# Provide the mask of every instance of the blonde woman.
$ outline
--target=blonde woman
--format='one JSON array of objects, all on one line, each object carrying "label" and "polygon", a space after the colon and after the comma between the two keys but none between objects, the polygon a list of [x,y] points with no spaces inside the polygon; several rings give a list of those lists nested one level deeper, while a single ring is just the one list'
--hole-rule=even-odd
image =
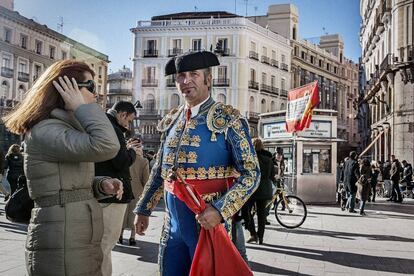
[{"label": "blonde woman", "polygon": [[110,195],[122,196],[122,183],[116,179],[101,177],[94,177],[94,163],[113,158],[119,150],[119,144],[114,130],[102,109],[96,103],[95,83],[93,81],[94,72],[84,63],[73,60],[66,60],[53,63],[35,83],[16,110],[4,118],[6,127],[12,132],[25,137],[24,165],[29,193],[35,204],[28,229],[26,245],[26,265],[28,275],[101,275],[102,253],[100,247],[103,230],[102,211],[95,197]]}]

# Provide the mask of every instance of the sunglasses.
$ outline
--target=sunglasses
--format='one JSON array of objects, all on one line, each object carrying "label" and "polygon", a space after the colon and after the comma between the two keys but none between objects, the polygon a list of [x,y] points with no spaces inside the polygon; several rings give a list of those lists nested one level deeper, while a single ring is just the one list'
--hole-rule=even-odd
[{"label": "sunglasses", "polygon": [[87,90],[93,94],[96,94],[96,85],[94,81],[93,80],[89,80],[85,82],[78,82],[78,84],[77,82],[78,88],[82,88],[83,87],[87,89]]}]

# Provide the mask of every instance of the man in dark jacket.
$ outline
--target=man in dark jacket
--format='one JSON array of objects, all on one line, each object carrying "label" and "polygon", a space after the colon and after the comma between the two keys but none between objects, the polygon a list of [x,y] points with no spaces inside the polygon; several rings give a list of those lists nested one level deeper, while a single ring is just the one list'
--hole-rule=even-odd
[{"label": "man in dark jacket", "polygon": [[344,169],[343,174],[343,180],[347,193],[347,198],[346,208],[349,208],[349,212],[354,213],[356,213],[355,209],[354,211],[355,205],[355,198],[357,190],[356,182],[357,182],[360,176],[359,167],[357,160],[356,161],[357,154],[355,151],[351,151],[349,155],[349,159],[345,161]]},{"label": "man in dark jacket", "polygon": [[390,173],[390,178],[392,182],[392,190],[391,197],[386,201],[393,201],[401,203],[402,202],[402,198],[401,193],[399,186],[400,176],[401,170],[401,166],[400,162],[396,159],[394,155],[391,155],[391,161],[392,161]]},{"label": "man in dark jacket", "polygon": [[123,183],[124,192],[122,197],[119,201],[116,197],[111,197],[100,201],[103,211],[104,231],[101,244],[103,255],[102,271],[103,275],[112,275],[111,252],[120,236],[125,212],[128,203],[134,198],[131,187],[131,178],[129,168],[134,162],[137,153],[142,152],[141,145],[138,141],[132,140],[125,142],[124,134],[128,129],[130,123],[136,116],[136,110],[131,102],[121,101],[114,104],[112,108],[107,111],[107,116],[112,124],[119,140],[120,148],[119,152],[113,159],[95,164],[95,175],[100,176],[107,176],[120,179]]}]

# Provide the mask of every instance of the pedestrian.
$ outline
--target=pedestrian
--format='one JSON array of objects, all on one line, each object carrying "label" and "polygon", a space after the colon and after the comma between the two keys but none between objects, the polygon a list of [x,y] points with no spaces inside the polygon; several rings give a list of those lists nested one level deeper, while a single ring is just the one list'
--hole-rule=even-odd
[{"label": "pedestrian", "polygon": [[337,200],[337,202],[340,206],[341,204],[341,198],[340,189],[340,185],[343,181],[343,178],[344,162],[342,161],[337,164],[336,181]]},{"label": "pedestrian", "polygon": [[[279,189],[283,189],[284,187],[284,175],[286,166],[285,163],[284,159],[283,150],[281,147],[277,147],[272,159],[274,165],[275,175],[275,180],[276,188]],[[278,199],[277,197],[274,203],[274,206],[276,206],[277,201],[282,199],[282,194],[279,194]],[[285,208],[285,204],[284,201],[281,202],[282,206],[282,210],[286,209]]]},{"label": "pedestrian", "polygon": [[[272,198],[273,194],[272,187],[275,181],[275,171],[270,152],[266,151],[262,142],[258,137],[253,140],[253,144],[256,151],[259,162],[261,178],[260,179],[259,186],[253,194],[249,200],[250,207],[249,212],[250,216],[249,217],[248,229],[250,233],[250,237],[247,241],[248,243],[255,242],[263,245],[263,239],[265,230],[266,214],[266,208],[267,204]],[[251,214],[251,210],[255,205],[258,222],[258,227],[257,232],[255,225],[254,218]]]},{"label": "pedestrian", "polygon": [[401,162],[403,167],[403,172],[402,176],[401,183],[405,183],[406,186],[410,186],[411,184],[413,172],[411,164],[410,164],[405,160],[404,160]]},{"label": "pedestrian", "polygon": [[11,196],[17,189],[18,179],[21,175],[24,175],[23,164],[23,156],[21,152],[20,151],[20,145],[16,144],[12,144],[9,148],[9,149],[5,157],[4,166],[4,171],[6,174],[7,180],[9,183],[11,191],[10,192]]},{"label": "pedestrian", "polygon": [[[135,215],[133,212],[140,197],[142,193],[144,187],[148,179],[149,175],[149,164],[148,159],[144,157],[141,151],[136,156],[135,162],[129,167],[131,178],[131,184],[132,192],[134,197],[128,205],[125,213],[122,230],[118,242],[123,245],[123,230],[127,229],[131,230],[129,239],[128,244],[132,246],[136,244],[135,236],[136,234],[134,225],[134,221]],[[142,152],[142,146],[141,149]]]},{"label": "pedestrian", "polygon": [[392,190],[391,197],[386,201],[392,201],[400,203],[403,201],[401,193],[399,186],[400,176],[401,170],[402,172],[402,167],[398,159],[395,158],[395,155],[391,155],[391,159],[392,163],[391,162],[390,178],[392,182]]},{"label": "pedestrian", "polygon": [[[176,86],[185,100],[185,104],[171,111],[158,125],[158,129],[161,133],[162,141],[152,173],[135,211],[136,215],[135,224],[138,234],[143,235],[148,226],[150,214],[163,195],[166,203],[166,217],[161,236],[159,255],[159,267],[161,275],[188,275],[190,269],[198,239],[198,228],[211,229],[222,222],[230,227],[232,218],[255,191],[260,175],[257,159],[249,134],[247,120],[241,116],[239,111],[228,105],[214,101],[210,94],[212,83],[211,67],[219,65],[218,58],[212,52],[202,51],[200,52],[190,52],[168,60],[166,67],[166,75],[175,75]],[[175,181],[177,174],[181,176],[200,193],[209,204],[203,213],[196,216],[187,206],[174,195],[174,185],[183,185]],[[234,170],[241,175],[237,178],[231,178]]]},{"label": "pedestrian", "polygon": [[372,198],[372,202],[375,202],[376,196],[376,188],[378,183],[378,179],[380,172],[379,164],[377,162],[373,161],[371,168],[371,174],[372,172],[371,181],[371,188]]},{"label": "pedestrian", "polygon": [[[3,176],[4,172],[3,171],[1,175],[0,173],[0,191],[4,196],[4,201],[7,201],[10,196],[10,194],[8,190],[4,187],[5,183],[3,183]],[[5,157],[2,149],[0,149],[0,169],[3,169],[4,165],[4,161]]]},{"label": "pedestrian", "polygon": [[360,215],[365,216],[366,214],[364,210],[365,208],[366,201],[368,200],[371,188],[371,184],[372,170],[370,163],[368,159],[362,159],[361,163],[359,171],[360,171],[360,176],[357,182],[357,193],[356,197],[360,200]]},{"label": "pedestrian", "polygon": [[124,191],[122,198],[112,197],[106,198],[99,201],[103,210],[104,230],[102,241],[103,260],[102,265],[102,275],[112,275],[112,268],[111,251],[119,240],[122,230],[125,213],[128,205],[134,197],[131,186],[131,178],[129,169],[136,159],[137,152],[142,153],[141,142],[135,139],[130,139],[126,142],[124,134],[128,131],[130,123],[136,116],[136,111],[134,106],[131,102],[125,101],[119,101],[114,104],[112,108],[107,111],[106,115],[112,125],[113,130],[115,131],[120,148],[116,156],[111,159],[101,162],[95,163],[95,175],[106,175],[122,180]]},{"label": "pedestrian", "polygon": [[347,200],[346,207],[350,213],[356,213],[355,208],[355,198],[357,190],[356,183],[360,176],[359,167],[359,165],[356,159],[357,158],[357,154],[355,151],[351,151],[349,155],[349,159],[346,160],[344,166],[344,182],[345,188],[347,192]]},{"label": "pedestrian", "polygon": [[29,193],[35,204],[27,233],[25,257],[28,275],[101,275],[102,252],[100,246],[103,231],[102,210],[94,197],[102,197],[110,195],[122,196],[122,184],[119,180],[106,177],[94,177],[93,163],[114,157],[119,148],[115,133],[101,108],[96,102],[95,84],[93,80],[94,72],[84,63],[70,59],[53,63],[37,80],[18,107],[4,118],[5,126],[15,134],[24,135],[26,143],[24,165]]}]

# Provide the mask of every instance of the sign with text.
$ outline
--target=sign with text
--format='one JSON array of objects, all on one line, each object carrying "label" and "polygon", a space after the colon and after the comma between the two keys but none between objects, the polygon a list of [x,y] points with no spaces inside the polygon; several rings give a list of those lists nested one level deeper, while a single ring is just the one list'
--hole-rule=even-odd
[{"label": "sign with text", "polygon": [[[332,123],[329,121],[311,121],[309,128],[302,131],[297,132],[297,137],[318,138],[332,138]],[[286,131],[285,122],[277,122],[273,123],[263,124],[263,139],[287,138],[292,137],[292,134]]]}]

